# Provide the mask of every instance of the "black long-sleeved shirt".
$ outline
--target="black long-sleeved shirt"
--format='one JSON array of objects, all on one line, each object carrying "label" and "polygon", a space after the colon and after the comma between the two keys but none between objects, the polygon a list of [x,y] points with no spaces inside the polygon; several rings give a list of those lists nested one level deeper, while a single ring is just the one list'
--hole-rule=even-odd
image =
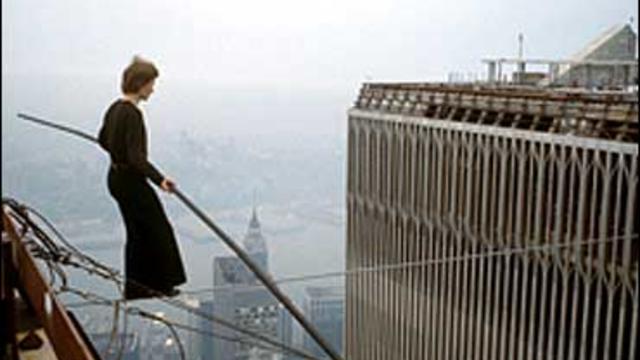
[{"label": "black long-sleeved shirt", "polygon": [[102,148],[109,152],[112,163],[119,164],[126,164],[132,167],[136,171],[148,178],[159,187],[164,177],[147,159],[147,136],[142,114],[140,110],[132,103],[125,100],[119,99],[112,104],[105,113],[103,125],[99,132],[99,142]]}]

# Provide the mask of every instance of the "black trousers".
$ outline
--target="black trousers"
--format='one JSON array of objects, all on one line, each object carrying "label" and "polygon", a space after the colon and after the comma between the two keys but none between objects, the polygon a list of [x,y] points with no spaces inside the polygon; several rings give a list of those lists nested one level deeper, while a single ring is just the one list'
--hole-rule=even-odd
[{"label": "black trousers", "polygon": [[115,169],[111,167],[108,174],[108,186],[110,194],[117,201],[126,229],[125,262],[125,299],[132,299],[159,296],[158,292],[166,293],[174,287],[186,282],[186,276],[172,226],[169,222],[157,195],[144,177],[133,170],[125,169]]}]

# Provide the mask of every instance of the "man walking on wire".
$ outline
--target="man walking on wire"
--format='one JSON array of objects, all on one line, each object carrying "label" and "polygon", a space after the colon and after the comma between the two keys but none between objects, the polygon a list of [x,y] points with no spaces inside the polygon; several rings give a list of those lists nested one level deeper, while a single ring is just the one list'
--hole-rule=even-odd
[{"label": "man walking on wire", "polygon": [[156,193],[148,183],[148,179],[165,191],[171,193],[176,184],[169,178],[162,175],[147,159],[147,136],[143,115],[137,105],[142,101],[146,101],[154,90],[155,80],[159,74],[157,68],[151,62],[135,57],[132,63],[123,71],[121,87],[124,96],[111,104],[104,116],[104,120],[98,136],[100,146],[110,154],[111,162],[107,179],[109,192],[117,203],[126,228],[125,262],[125,299],[139,299],[165,295],[174,296],[180,292],[175,287],[186,282],[186,276],[174,233]]}]

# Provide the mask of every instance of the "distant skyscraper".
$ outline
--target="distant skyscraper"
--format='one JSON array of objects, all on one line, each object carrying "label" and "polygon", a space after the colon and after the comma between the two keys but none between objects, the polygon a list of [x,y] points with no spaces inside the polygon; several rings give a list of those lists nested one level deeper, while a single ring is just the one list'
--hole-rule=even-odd
[{"label": "distant skyscraper", "polygon": [[[320,333],[333,347],[337,352],[342,353],[343,347],[344,304],[345,298],[345,291],[344,286],[333,286],[329,287],[309,287],[306,289],[303,307],[306,316],[313,325],[317,328]],[[304,339],[304,347],[312,354],[320,358],[326,357],[326,353],[318,346],[314,340],[305,334]]]},{"label": "distant skyscraper", "polygon": [[254,205],[252,212],[252,216],[244,240],[244,246],[248,254],[260,265],[263,270],[268,270],[268,249],[264,238],[261,231],[260,223],[258,219],[256,207]]},{"label": "distant skyscraper", "polygon": [[[269,291],[260,286],[256,278],[242,262],[239,258],[232,256],[214,258],[214,300],[215,314],[234,323],[243,328],[280,341],[286,344],[291,344],[291,318]],[[255,346],[214,339],[213,348],[214,360],[226,360],[255,359],[264,360],[287,359],[282,353],[263,349]],[[265,271],[269,271],[268,264],[268,250],[260,229],[260,225],[255,208],[254,208],[244,244],[246,250],[252,258],[260,264]],[[223,336],[236,338],[255,343],[255,339],[220,326],[214,326],[214,332]]]},{"label": "distant skyscraper", "polygon": [[[195,360],[214,360],[213,345],[213,337],[203,333],[190,332],[184,337],[184,341],[188,343],[187,349],[187,358]],[[212,324],[210,320],[199,315],[191,314],[189,317],[189,326],[206,331],[212,331]],[[196,307],[198,308],[199,313],[214,314],[214,302],[210,300],[204,300],[202,301],[197,301]],[[190,306],[194,306],[192,303]]]}]

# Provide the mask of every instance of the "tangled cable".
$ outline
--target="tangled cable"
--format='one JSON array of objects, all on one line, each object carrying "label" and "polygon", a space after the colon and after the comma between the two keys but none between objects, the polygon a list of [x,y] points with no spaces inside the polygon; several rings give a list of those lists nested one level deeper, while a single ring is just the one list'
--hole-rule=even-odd
[{"label": "tangled cable", "polygon": [[[209,331],[184,324],[171,320],[166,317],[157,315],[147,311],[139,307],[131,306],[126,309],[127,313],[152,320],[161,322],[176,328],[206,336],[240,344],[263,348],[270,351],[279,352],[279,350],[273,347],[266,346],[256,342],[249,341],[239,337],[230,337],[214,333]],[[69,308],[82,307],[92,305],[112,306],[118,300],[112,300],[94,293],[75,289],[68,289],[70,293],[74,294],[86,300],[85,302],[77,303],[73,303],[66,306]]]},{"label": "tangled cable", "polygon": [[[120,291],[125,280],[123,275],[117,270],[104,264],[78,249],[67,240],[44,215],[32,208],[24,205],[12,198],[3,198],[1,203],[11,210],[8,215],[20,225],[20,237],[25,238],[30,250],[34,256],[44,261],[50,269],[51,280],[53,284],[57,275],[62,281],[58,292],[72,292],[78,295],[78,291],[70,291],[73,287],[68,286],[68,280],[62,267],[66,266],[80,269],[91,275],[98,276],[115,284]],[[201,311],[185,302],[174,298],[166,298],[164,294],[128,278],[127,280],[156,296],[158,300],[175,308],[181,309],[210,322],[218,324],[235,332],[256,340],[256,342],[249,342],[239,338],[225,337],[215,334],[211,334],[224,340],[240,343],[244,343],[278,352],[294,354],[305,359],[318,359],[304,351],[294,348],[274,339],[236,325],[230,321],[221,318],[209,313]],[[154,315],[141,309],[131,311],[124,300],[110,300],[109,304],[114,307],[114,317],[110,341],[105,352],[107,355],[117,335],[118,316],[122,305],[124,314],[133,314],[165,323],[170,329],[175,338],[181,353],[184,359],[184,351],[179,337],[174,328],[167,325],[176,323],[164,319],[160,320]],[[35,222],[31,219],[30,214],[34,215],[47,226],[60,242],[55,241]],[[183,330],[188,331],[189,326],[178,324]],[[122,356],[123,343],[121,343],[118,358]]]}]

